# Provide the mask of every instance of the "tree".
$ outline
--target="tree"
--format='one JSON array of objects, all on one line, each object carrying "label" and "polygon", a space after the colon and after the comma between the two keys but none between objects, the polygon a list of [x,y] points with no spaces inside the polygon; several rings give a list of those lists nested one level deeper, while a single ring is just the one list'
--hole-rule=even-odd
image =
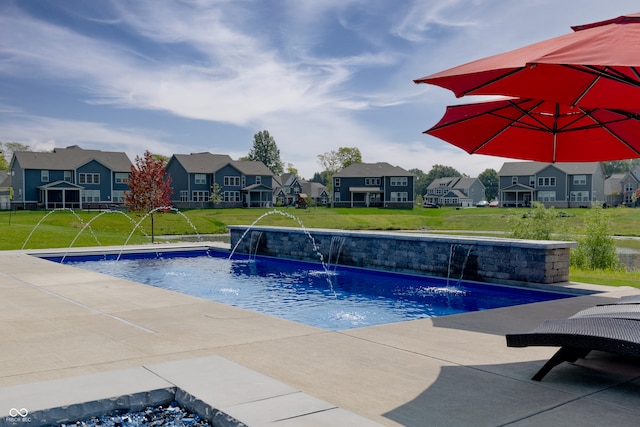
[{"label": "tree", "polygon": [[280,152],[273,137],[269,133],[269,132],[265,130],[259,132],[254,135],[254,141],[252,149],[250,150],[246,159],[253,161],[261,161],[269,168],[274,175],[281,175],[284,170],[284,165],[280,158]]},{"label": "tree", "polygon": [[603,162],[602,163],[606,177],[613,174],[630,172],[634,167],[640,164],[639,159],[635,159],[631,160],[623,160]]},{"label": "tree", "polygon": [[355,147],[340,147],[337,151],[334,150],[317,156],[319,162],[324,169],[332,175],[337,172],[355,163],[362,163],[362,156],[360,150]]},{"label": "tree", "polygon": [[154,242],[155,235],[154,230],[154,213],[157,208],[171,208],[171,196],[173,192],[171,188],[171,178],[169,175],[165,176],[165,166],[162,160],[155,158],[148,150],[144,152],[144,157],[136,156],[134,164],[131,165],[131,171],[127,183],[129,187],[129,191],[125,191],[125,195],[124,204],[132,211],[146,214],[150,214],[152,226],[152,242]]},{"label": "tree", "polygon": [[512,231],[511,237],[518,239],[539,240],[551,240],[553,235],[559,228],[558,216],[554,207],[545,208],[544,204],[536,201],[532,202],[533,209],[521,215],[517,213],[508,218]]},{"label": "tree", "polygon": [[211,187],[211,192],[210,199],[213,203],[214,207],[222,201],[223,197],[223,190],[221,186],[217,183],[213,183]]},{"label": "tree", "polygon": [[317,156],[318,161],[323,168],[326,175],[327,184],[325,184],[329,192],[331,192],[332,180],[332,176],[336,173],[352,164],[358,163],[362,163],[362,156],[360,150],[355,147],[340,147],[337,151],[334,150]]},{"label": "tree", "polygon": [[448,177],[462,177],[463,175],[453,167],[436,164],[432,168],[426,175],[426,188],[436,179]]},{"label": "tree", "polygon": [[286,169],[287,173],[289,173],[294,175],[297,177],[299,176],[297,168],[296,169],[292,163],[287,163],[287,167]]},{"label": "tree", "polygon": [[416,195],[420,197],[420,200],[422,200],[422,197],[426,194],[428,185],[427,182],[427,175],[420,169],[415,168],[408,171],[415,175],[415,181],[414,186]]},{"label": "tree", "polygon": [[27,145],[17,142],[9,142],[1,143],[0,141],[0,151],[2,155],[0,158],[0,170],[8,170],[14,152],[19,151],[28,151],[30,147]]},{"label": "tree", "polygon": [[327,174],[326,170],[322,172],[318,172],[314,173],[314,176],[308,181],[319,183],[325,186],[328,184]]},{"label": "tree", "polygon": [[165,167],[168,163],[168,162],[170,159],[169,157],[161,154],[155,153],[151,155],[154,159],[162,161],[162,162]]},{"label": "tree", "polygon": [[607,212],[601,205],[594,205],[586,214],[584,220],[585,225],[584,234],[578,238],[578,247],[572,250],[571,257],[571,264],[576,267],[583,269],[590,270],[600,269],[607,270],[621,270],[622,266],[616,251],[616,245],[611,232],[611,220]]},{"label": "tree", "polygon": [[494,169],[488,168],[483,171],[478,177],[480,181],[485,187],[485,194],[486,200],[492,200],[496,198],[499,188],[499,178],[497,173]]}]

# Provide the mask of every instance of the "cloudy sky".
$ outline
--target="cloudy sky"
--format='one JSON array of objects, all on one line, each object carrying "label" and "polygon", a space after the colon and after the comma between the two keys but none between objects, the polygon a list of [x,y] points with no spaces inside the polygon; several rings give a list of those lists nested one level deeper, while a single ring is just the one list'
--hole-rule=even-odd
[{"label": "cloudy sky", "polygon": [[438,122],[448,104],[462,102],[442,88],[413,84],[414,79],[479,58],[570,32],[569,26],[598,21],[633,12],[631,2],[619,0],[197,0],[99,0],[42,0],[38,1],[0,0],[0,142],[21,142],[37,150],[69,146],[126,152],[132,159],[146,150],[166,155],[207,151],[236,158],[247,155],[257,131],[268,130],[278,144],[284,164],[292,163],[306,179],[321,170],[316,156],[341,147],[358,147],[365,162],[388,162],[406,169],[419,168],[427,173],[434,164],[443,164],[473,176],[490,167],[498,170],[505,159],[471,155],[421,132]]}]

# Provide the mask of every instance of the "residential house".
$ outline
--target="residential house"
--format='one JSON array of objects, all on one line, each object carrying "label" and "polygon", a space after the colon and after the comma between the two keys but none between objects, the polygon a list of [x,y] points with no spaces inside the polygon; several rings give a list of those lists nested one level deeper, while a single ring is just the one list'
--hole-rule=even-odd
[{"label": "residential house", "polygon": [[17,151],[13,153],[10,168],[13,192],[12,207],[30,209],[41,207],[46,209],[59,208],[86,208],[121,204],[124,200],[124,193],[128,188],[127,181],[132,163],[125,153],[83,149],[77,146],[71,146],[66,148],[56,148],[50,152]]},{"label": "residential house", "polygon": [[285,173],[276,179],[277,184],[274,188],[274,203],[278,206],[291,206],[295,205],[299,197],[306,199],[311,199],[314,205],[319,206],[325,206],[329,204],[329,195],[325,186],[320,183],[306,181],[291,173]]},{"label": "residential house", "polygon": [[[619,174],[613,174],[605,179],[605,202],[607,206],[618,206],[625,203],[623,188],[623,182],[627,177],[628,174],[621,173]],[[637,179],[635,185],[637,189]]]},{"label": "residential house", "polygon": [[622,201],[625,205],[630,207],[638,205],[638,201],[635,195],[640,188],[640,167],[636,166],[629,172],[628,172],[620,182],[620,187],[619,189],[622,193]]},{"label": "residential house", "polygon": [[323,184],[315,182],[302,181],[302,190],[300,195],[306,199],[310,199],[315,206],[328,206],[330,199],[329,194],[326,187]]},{"label": "residential house", "polygon": [[595,201],[604,202],[605,196],[605,176],[602,164],[595,162],[550,163],[532,162],[506,162],[498,172],[499,180],[499,197],[500,205],[506,207],[515,207],[530,206],[533,201],[542,202],[545,206],[566,207],[588,207]]},{"label": "residential house", "polygon": [[281,177],[276,177],[274,189],[274,203],[279,206],[291,206],[296,202],[298,194],[302,193],[302,182],[294,173],[285,173],[279,176]]},{"label": "residential house", "polygon": [[434,180],[427,188],[427,192],[423,197],[424,202],[429,203],[446,206],[455,206],[470,207],[485,199],[485,187],[478,178],[458,177],[442,177]]},{"label": "residential house", "polygon": [[10,201],[12,197],[11,178],[10,174],[4,170],[0,170],[0,210],[6,210],[10,209]]},{"label": "residential house", "polygon": [[259,207],[272,206],[273,196],[274,175],[262,162],[250,161],[234,161],[227,155],[221,155],[204,152],[188,154],[174,154],[167,163],[166,173],[172,177],[173,203],[175,207],[213,207],[216,200],[212,195],[213,191],[220,197],[220,201],[214,207]]},{"label": "residential house", "polygon": [[414,202],[414,193],[415,175],[399,167],[383,162],[377,163],[354,163],[333,175],[333,199],[332,203],[334,207],[392,207],[413,208]]}]

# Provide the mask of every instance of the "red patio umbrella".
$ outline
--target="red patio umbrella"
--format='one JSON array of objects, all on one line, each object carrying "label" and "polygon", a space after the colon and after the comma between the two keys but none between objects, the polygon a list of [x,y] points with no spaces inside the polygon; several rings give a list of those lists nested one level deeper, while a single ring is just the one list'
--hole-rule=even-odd
[{"label": "red patio umbrella", "polygon": [[640,110],[640,13],[591,24],[572,27],[575,32],[500,54],[475,61],[415,80],[416,83],[428,83],[452,90],[457,97],[468,95],[500,95],[549,100],[567,105],[634,110]]},{"label": "red patio umbrella", "polygon": [[594,109],[567,106],[548,101],[513,98],[494,101],[449,106],[440,122],[424,133],[440,138],[472,154],[480,154],[543,162],[584,162],[618,160],[640,157],[640,113],[598,108]]}]

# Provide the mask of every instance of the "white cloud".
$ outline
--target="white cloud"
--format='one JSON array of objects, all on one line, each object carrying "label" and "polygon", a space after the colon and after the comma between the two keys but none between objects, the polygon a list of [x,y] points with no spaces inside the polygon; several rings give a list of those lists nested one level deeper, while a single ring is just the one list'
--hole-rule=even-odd
[{"label": "white cloud", "polygon": [[[386,161],[409,169],[415,167],[428,171],[433,164],[451,165],[465,174],[476,175],[487,167],[499,168],[504,160],[470,155],[419,132],[438,122],[447,104],[462,103],[446,90],[424,85],[415,86],[411,80],[464,62],[571,31],[568,26],[612,17],[627,12],[628,2],[614,0],[604,3],[594,0],[534,0],[527,2],[491,2],[476,0],[416,0],[412,3],[363,0],[296,0],[265,2],[245,0],[208,0],[181,2],[140,0],[135,2],[99,2],[100,14],[92,14],[91,8],[66,11],[86,20],[86,26],[62,27],[59,20],[44,21],[20,12],[19,1],[11,8],[0,8],[0,25],[8,36],[0,39],[0,76],[18,79],[24,77],[56,85],[56,95],[68,91],[67,110],[46,109],[0,94],[0,111],[9,115],[0,122],[0,138],[47,146],[90,145],[139,155],[146,149],[166,154],[217,149],[235,158],[248,154],[252,134],[266,128],[275,137],[285,162],[291,162],[308,178],[320,169],[315,156],[341,146],[358,146],[366,162]],[[247,141],[224,140],[228,127],[246,129]],[[136,128],[111,119],[122,114],[131,112],[130,124],[140,115],[147,113]],[[199,136],[184,129],[190,121],[179,118],[192,119],[210,135]],[[37,100],[26,83],[23,92]],[[84,108],[71,110],[80,98]],[[194,136],[192,142],[181,139],[184,135]]]},{"label": "white cloud", "polygon": [[75,121],[28,115],[17,114],[0,121],[0,133],[3,137],[3,141],[18,141],[29,146],[34,151],[47,151],[57,147],[65,147],[73,145],[77,145],[85,149],[98,149],[108,151],[122,151],[127,153],[132,160],[146,150],[167,155],[172,153],[173,147],[162,141],[163,135],[159,134],[154,137],[153,132],[148,129],[116,128],[114,126],[103,123]]}]

